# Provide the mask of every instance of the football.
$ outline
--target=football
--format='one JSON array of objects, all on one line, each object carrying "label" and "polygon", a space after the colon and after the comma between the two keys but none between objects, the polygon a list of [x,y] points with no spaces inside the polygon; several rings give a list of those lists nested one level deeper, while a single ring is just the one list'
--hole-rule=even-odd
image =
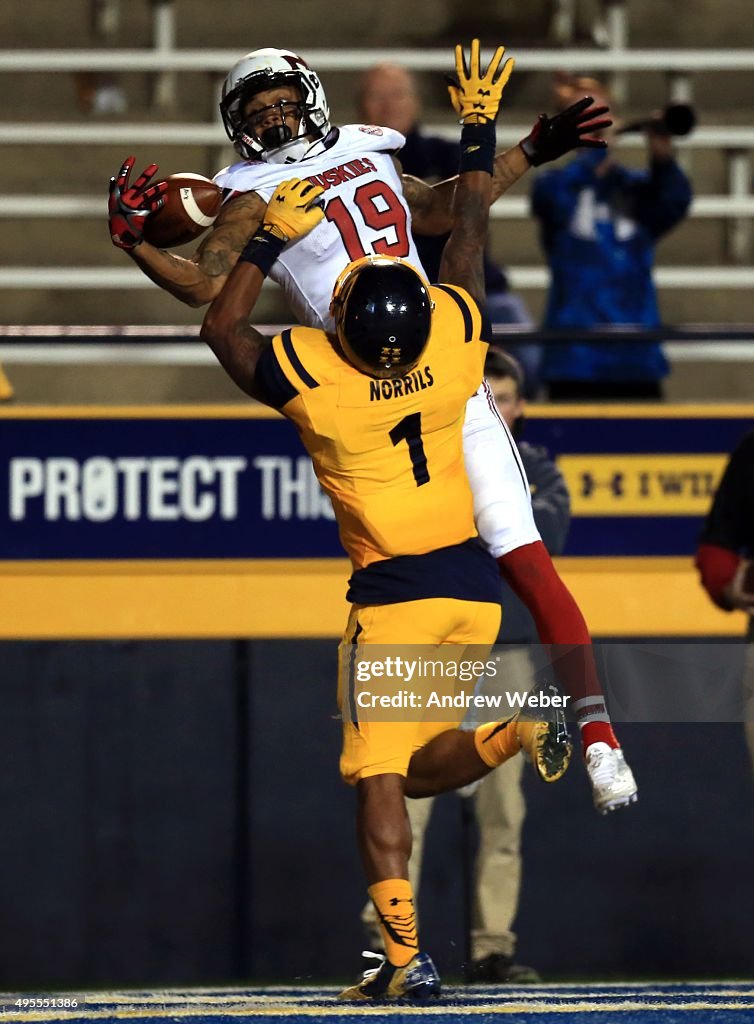
[{"label": "football", "polygon": [[144,227],[144,239],[151,244],[160,248],[171,248],[191,241],[199,236],[214,223],[220,209],[222,192],[210,179],[195,173],[182,172],[167,177],[168,186],[163,207],[148,217]]}]

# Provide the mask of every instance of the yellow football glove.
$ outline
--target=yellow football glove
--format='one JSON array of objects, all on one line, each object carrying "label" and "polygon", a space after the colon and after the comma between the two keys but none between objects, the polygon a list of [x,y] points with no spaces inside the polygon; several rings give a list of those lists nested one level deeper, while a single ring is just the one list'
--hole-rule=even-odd
[{"label": "yellow football glove", "polygon": [[464,49],[459,43],[455,48],[456,76],[446,76],[449,93],[454,110],[459,114],[463,124],[494,122],[497,116],[503,90],[510,76],[514,66],[514,60],[510,57],[498,72],[506,49],[502,46],[498,46],[486,71],[483,75],[480,68],[480,44],[478,39],[474,39],[471,44],[470,57],[470,67],[467,71]]},{"label": "yellow football glove", "polygon": [[302,237],[319,224],[324,215],[323,205],[316,202],[324,192],[322,187],[303,179],[293,178],[279,184],[271,197],[264,217],[263,230],[283,240],[288,241]]}]

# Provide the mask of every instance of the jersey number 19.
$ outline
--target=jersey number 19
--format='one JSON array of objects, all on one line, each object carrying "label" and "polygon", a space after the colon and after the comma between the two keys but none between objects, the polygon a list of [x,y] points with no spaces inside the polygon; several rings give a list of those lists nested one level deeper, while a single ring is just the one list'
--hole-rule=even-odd
[{"label": "jersey number 19", "polygon": [[[386,233],[372,242],[372,251],[377,254],[403,258],[409,256],[409,242],[406,211],[392,189],[383,181],[369,181],[358,187],[352,199],[367,228]],[[339,229],[350,263],[368,255],[359,233],[359,226],[341,197],[336,196],[329,201],[325,209],[325,217]]]}]

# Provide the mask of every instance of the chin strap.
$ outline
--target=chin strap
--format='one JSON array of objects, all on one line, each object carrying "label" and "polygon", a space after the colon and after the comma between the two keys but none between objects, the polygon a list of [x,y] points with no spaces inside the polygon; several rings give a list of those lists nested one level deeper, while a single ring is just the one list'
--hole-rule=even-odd
[{"label": "chin strap", "polygon": [[281,124],[275,124],[271,126],[262,133],[260,140],[265,149],[274,150],[290,142],[293,136],[291,129],[286,123]]},{"label": "chin strap", "polygon": [[307,120],[305,112],[301,109],[301,118],[299,123],[297,137],[293,137],[290,127],[286,124],[273,125],[263,133],[259,140],[265,148],[261,155],[262,161],[274,164],[294,163],[300,161],[312,144],[312,140],[307,136]]},{"label": "chin strap", "polygon": [[264,151],[261,155],[261,160],[266,163],[275,164],[297,163],[305,156],[310,148],[313,144],[308,138],[305,137],[292,140],[274,150]]}]

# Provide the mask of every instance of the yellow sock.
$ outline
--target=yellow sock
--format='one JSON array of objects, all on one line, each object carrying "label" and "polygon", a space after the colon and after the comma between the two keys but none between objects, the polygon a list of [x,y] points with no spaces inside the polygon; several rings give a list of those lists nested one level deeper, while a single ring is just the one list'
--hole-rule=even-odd
[{"label": "yellow sock", "polygon": [[399,967],[406,966],[418,951],[418,939],[413,895],[410,881],[403,879],[389,879],[376,883],[369,887],[368,891],[376,910],[387,958],[392,965]]},{"label": "yellow sock", "polygon": [[516,726],[516,716],[508,720],[488,722],[476,728],[474,735],[475,748],[481,759],[490,767],[494,768],[499,766],[520,751],[521,745]]},{"label": "yellow sock", "polygon": [[12,386],[1,366],[0,367],[0,401],[13,399],[14,391]]}]

